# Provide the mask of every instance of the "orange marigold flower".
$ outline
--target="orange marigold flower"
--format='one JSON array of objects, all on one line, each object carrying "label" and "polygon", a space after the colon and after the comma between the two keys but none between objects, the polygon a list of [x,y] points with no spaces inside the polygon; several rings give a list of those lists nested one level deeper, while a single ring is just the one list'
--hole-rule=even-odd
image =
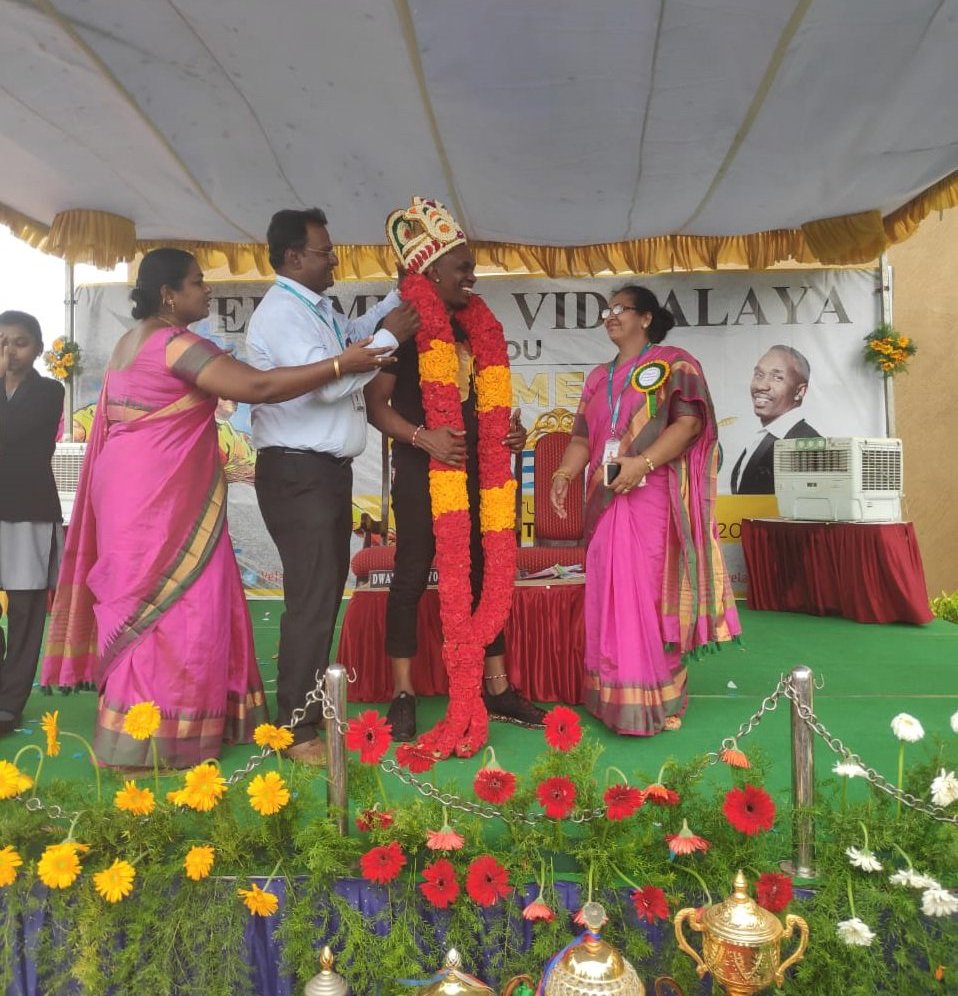
[{"label": "orange marigold flower", "polygon": [[215,852],[213,847],[209,845],[198,845],[192,847],[187,853],[184,860],[184,867],[187,877],[194,881],[198,881],[204,879],[209,875],[214,863]]},{"label": "orange marigold flower", "polygon": [[465,471],[453,470],[435,470],[429,469],[429,488],[431,499],[433,517],[437,518],[444,513],[468,510],[467,476]]},{"label": "orange marigold flower", "polygon": [[135,703],[127,712],[123,722],[123,732],[137,740],[146,740],[153,736],[159,728],[161,720],[160,710],[154,702],[150,701]]},{"label": "orange marigold flower", "polygon": [[139,788],[134,781],[126,781],[122,789],[117,791],[114,802],[118,809],[129,812],[137,817],[151,814],[155,807],[155,798],[153,792],[148,788]]},{"label": "orange marigold flower", "polygon": [[428,350],[419,354],[419,371],[421,380],[450,384],[456,382],[458,369],[458,358],[455,345],[437,339],[433,339]]},{"label": "orange marigold flower", "polygon": [[498,407],[510,407],[512,403],[512,390],[511,375],[508,367],[497,365],[490,365],[476,375],[477,412],[489,411]]},{"label": "orange marigold flower", "polygon": [[226,782],[215,765],[210,763],[197,764],[185,774],[185,784],[180,800],[192,809],[203,812],[212,810],[226,791]]},{"label": "orange marigold flower", "polygon": [[57,756],[60,751],[60,744],[58,738],[58,710],[51,713],[49,712],[44,713],[41,718],[41,728],[45,734],[47,739],[47,744],[46,751],[49,756]]},{"label": "orange marigold flower", "polygon": [[293,734],[288,728],[280,727],[264,722],[256,727],[253,734],[254,742],[261,748],[268,748],[275,751],[285,750],[293,744]]},{"label": "orange marigold flower", "polygon": [[49,846],[43,852],[37,866],[37,874],[43,884],[52,889],[62,889],[71,886],[83,869],[79,860],[79,852],[89,850],[88,846],[71,841]]},{"label": "orange marigold flower", "polygon": [[14,797],[33,786],[33,779],[19,770],[14,764],[5,760],[0,760],[0,800]]},{"label": "orange marigold flower", "polygon": [[258,775],[252,779],[247,789],[250,801],[250,806],[262,816],[274,815],[287,805],[290,799],[290,794],[282,777],[276,772],[268,772],[264,775]]},{"label": "orange marigold flower", "polygon": [[135,866],[124,860],[117,858],[110,867],[94,874],[93,878],[95,890],[108,902],[115,903],[124,898],[132,892],[136,871]]},{"label": "orange marigold flower", "polygon": [[243,900],[251,914],[263,917],[268,917],[275,913],[278,908],[278,900],[277,896],[260,888],[256,883],[251,883],[251,890],[238,889],[238,894]]},{"label": "orange marigold flower", "polygon": [[8,845],[0,850],[0,887],[4,887],[13,883],[17,876],[17,870],[23,863],[22,858],[12,845]]},{"label": "orange marigold flower", "polygon": [[517,484],[515,478],[511,478],[500,487],[482,489],[480,493],[480,525],[483,533],[515,529],[515,496]]}]

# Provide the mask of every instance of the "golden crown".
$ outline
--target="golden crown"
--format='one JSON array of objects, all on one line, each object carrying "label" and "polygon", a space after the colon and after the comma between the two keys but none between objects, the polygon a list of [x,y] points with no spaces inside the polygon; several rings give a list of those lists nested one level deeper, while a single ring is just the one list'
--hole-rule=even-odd
[{"label": "golden crown", "polygon": [[410,273],[420,273],[430,264],[450,249],[466,242],[466,236],[448,210],[440,202],[415,196],[409,208],[395,210],[387,217],[386,228],[387,238],[403,268]]}]

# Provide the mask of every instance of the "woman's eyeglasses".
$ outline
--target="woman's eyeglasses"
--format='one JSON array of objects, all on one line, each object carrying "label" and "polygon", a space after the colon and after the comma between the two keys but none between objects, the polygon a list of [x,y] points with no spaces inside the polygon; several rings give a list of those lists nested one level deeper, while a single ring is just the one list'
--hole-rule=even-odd
[{"label": "woman's eyeglasses", "polygon": [[600,316],[603,321],[613,316],[617,317],[629,310],[633,311],[637,311],[638,309],[632,306],[627,306],[620,304],[618,304],[612,307],[603,309],[600,313]]}]

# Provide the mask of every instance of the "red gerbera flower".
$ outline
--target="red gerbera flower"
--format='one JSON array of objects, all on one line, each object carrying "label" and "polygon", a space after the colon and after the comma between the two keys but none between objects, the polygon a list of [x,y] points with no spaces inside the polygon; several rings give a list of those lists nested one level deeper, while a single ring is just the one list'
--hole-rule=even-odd
[{"label": "red gerbera flower", "polygon": [[555,913],[547,904],[542,901],[541,896],[531,902],[523,908],[522,913],[523,917],[527,920],[532,921],[540,920],[551,921],[555,919]]},{"label": "red gerbera flower", "polygon": [[544,720],[545,728],[545,739],[549,746],[564,752],[577,745],[581,741],[582,733],[579,716],[571,709],[563,706],[557,706],[547,713]]},{"label": "red gerbera flower", "polygon": [[747,769],[751,767],[750,763],[745,753],[740,750],[736,747],[726,748],[721,751],[719,755],[720,760],[732,767]]},{"label": "red gerbera flower", "polygon": [[516,787],[516,778],[514,774],[498,767],[486,767],[479,770],[475,777],[473,785],[476,796],[483,801],[496,805],[504,803],[514,795]]},{"label": "red gerbera flower", "polygon": [[368,880],[382,884],[386,884],[396,878],[406,863],[406,858],[398,843],[392,842],[387,845],[372,848],[360,858],[360,865],[364,877]]},{"label": "red gerbera flower", "polygon": [[576,789],[574,783],[569,779],[563,776],[548,778],[537,786],[536,793],[540,804],[544,809],[547,816],[553,819],[563,819],[569,815],[574,808],[576,799]]},{"label": "red gerbera flower", "polygon": [[415,774],[424,772],[429,770],[434,766],[436,759],[430,752],[419,749],[416,744],[410,743],[399,744],[396,750],[395,757],[397,764]]},{"label": "red gerbera flower", "polygon": [[442,858],[424,867],[422,873],[425,882],[419,884],[419,889],[426,899],[434,906],[441,909],[445,909],[458,897],[460,890],[455,874],[455,869],[449,860]]},{"label": "red gerbera flower", "polygon": [[792,879],[789,875],[778,873],[764,873],[759,878],[756,884],[756,899],[759,905],[774,913],[780,912],[788,906],[793,897]]},{"label": "red gerbera flower", "polygon": [[643,790],[645,799],[647,801],[660,806],[676,806],[680,801],[680,797],[678,793],[670,789],[659,783],[652,783]]},{"label": "red gerbera flower", "polygon": [[391,741],[391,726],[382,715],[373,710],[368,710],[348,720],[345,741],[347,749],[360,752],[360,762],[367,764],[376,764],[388,749]]},{"label": "red gerbera flower", "polygon": [[743,788],[730,790],[726,795],[723,806],[723,813],[733,828],[747,835],[754,835],[763,830],[770,830],[774,823],[776,808],[770,796],[761,788],[747,784]]},{"label": "red gerbera flower", "polygon": [[710,846],[709,841],[704,838],[693,833],[688,826],[687,820],[683,820],[682,828],[678,834],[666,835],[665,839],[671,852],[676,855],[690,854],[696,851],[707,851]]},{"label": "red gerbera flower", "polygon": [[670,914],[667,899],[663,890],[652,885],[637,889],[631,893],[631,899],[639,917],[645,919],[650,925],[658,919],[667,919]]},{"label": "red gerbera flower", "polygon": [[606,807],[606,818],[611,821],[618,821],[626,819],[632,815],[643,805],[645,798],[641,790],[625,785],[612,785],[606,791],[603,797]]},{"label": "red gerbera flower", "polygon": [[393,813],[379,809],[379,802],[373,807],[362,811],[357,814],[355,821],[357,829],[363,832],[368,832],[374,828],[381,829],[389,827],[394,821]]},{"label": "red gerbera flower", "polygon": [[470,862],[466,877],[466,890],[472,900],[482,906],[490,906],[510,891],[507,870],[490,855],[483,855]]}]

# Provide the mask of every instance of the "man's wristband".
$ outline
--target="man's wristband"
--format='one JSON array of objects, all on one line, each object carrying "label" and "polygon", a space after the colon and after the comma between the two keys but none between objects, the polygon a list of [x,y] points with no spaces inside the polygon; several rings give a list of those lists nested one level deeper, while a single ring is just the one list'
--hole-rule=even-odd
[{"label": "man's wristband", "polygon": [[425,426],[421,423],[414,431],[412,435],[411,441],[411,446],[417,447],[417,438],[420,432],[424,430]]},{"label": "man's wristband", "polygon": [[336,380],[341,377],[341,373],[340,362],[338,357],[333,357],[333,367]]}]

